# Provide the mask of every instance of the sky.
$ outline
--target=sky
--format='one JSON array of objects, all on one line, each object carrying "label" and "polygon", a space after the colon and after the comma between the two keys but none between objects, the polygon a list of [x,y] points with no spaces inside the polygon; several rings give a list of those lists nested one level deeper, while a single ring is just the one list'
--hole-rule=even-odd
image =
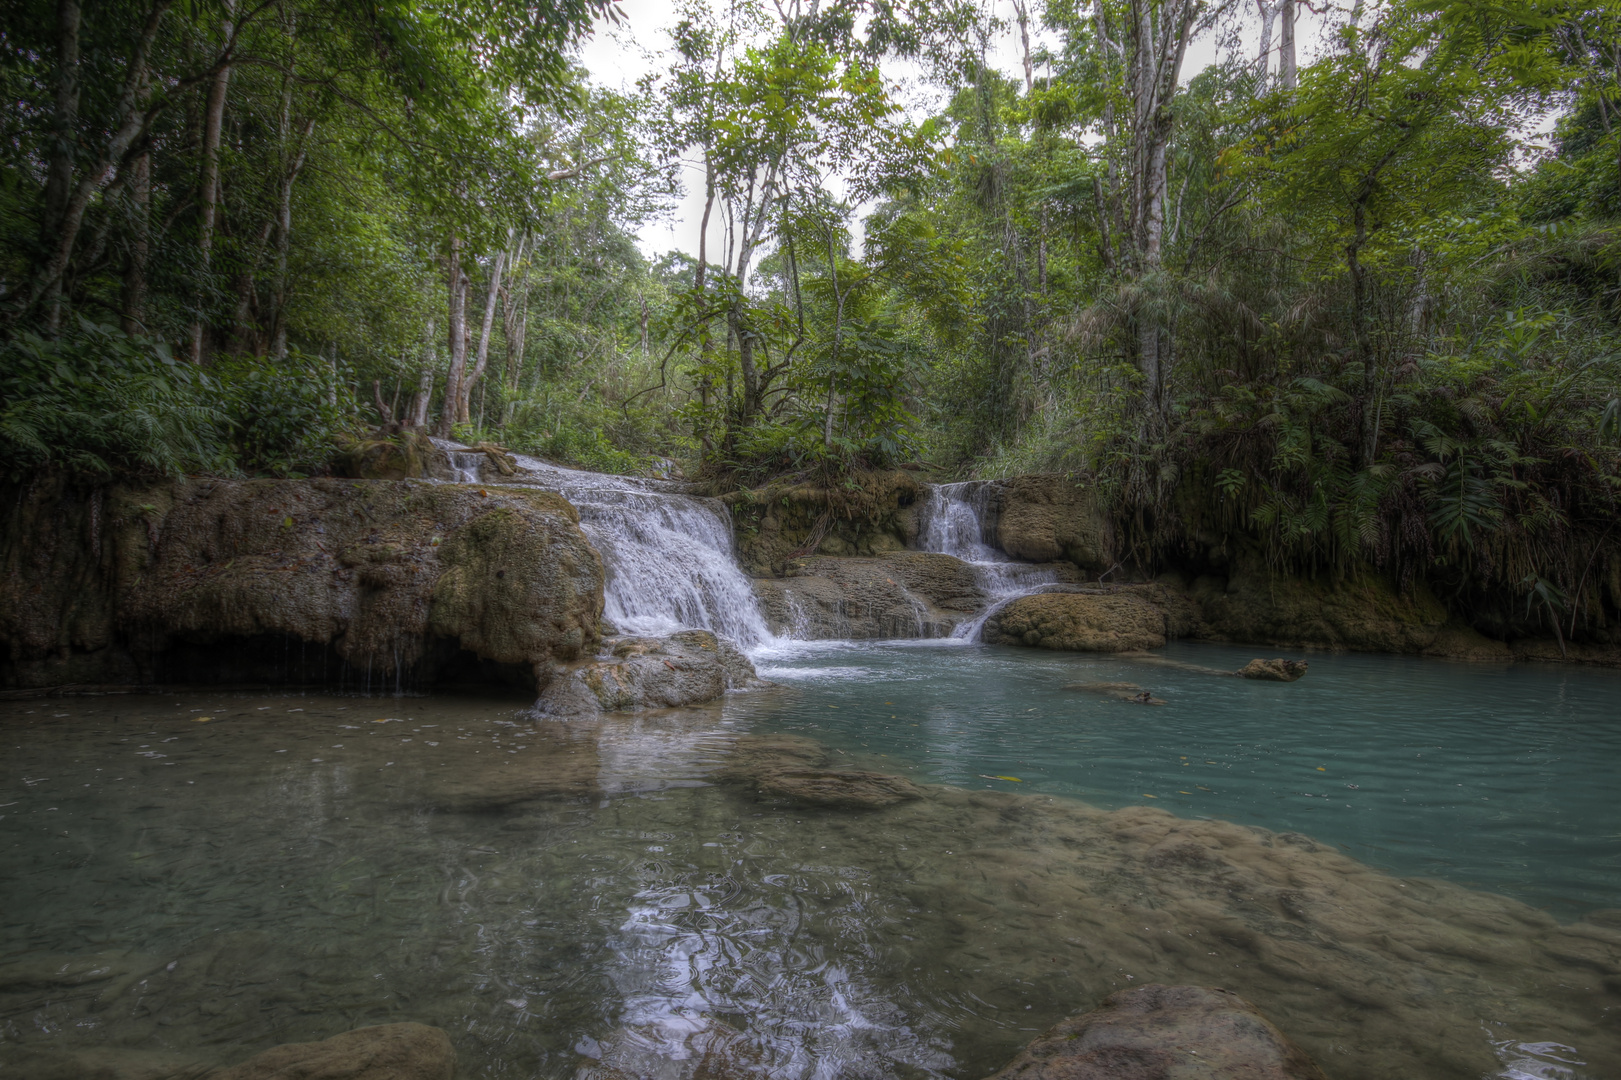
[{"label": "sky", "polygon": [[[611,89],[630,89],[639,77],[667,66],[661,54],[669,41],[666,31],[676,19],[670,5],[659,0],[619,0],[624,19],[618,27],[602,25],[583,45],[579,58],[596,83]],[[702,171],[690,163],[682,172],[684,195],[667,219],[648,223],[637,240],[643,252],[651,258],[675,248],[696,256],[703,203]],[[883,70],[897,80],[892,94],[920,121],[944,105],[943,92],[925,83],[916,65],[886,61]],[[996,40],[992,63],[1011,77],[1022,79],[1022,65],[1011,0],[985,0],[1010,29]],[[1217,59],[1215,35],[1210,33],[1192,45],[1183,68],[1184,81]],[[1238,17],[1242,51],[1253,56],[1259,42],[1259,19],[1252,0],[1247,0]],[[1299,33],[1300,62],[1303,67],[1312,57],[1316,34],[1304,11]],[[1032,49],[1058,45],[1056,36],[1032,24]],[[721,227],[718,213],[711,219],[710,250],[719,250]],[[836,178],[830,186],[836,196],[843,193]],[[718,11],[726,0],[709,0]],[[861,239],[859,225],[854,238],[859,249]]]}]

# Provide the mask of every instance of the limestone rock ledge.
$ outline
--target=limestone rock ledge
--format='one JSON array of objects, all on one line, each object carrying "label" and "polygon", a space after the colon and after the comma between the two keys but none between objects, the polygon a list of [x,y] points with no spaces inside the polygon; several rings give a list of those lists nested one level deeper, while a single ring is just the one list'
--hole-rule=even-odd
[{"label": "limestone rock ledge", "polygon": [[552,663],[595,648],[604,593],[602,560],[578,526],[578,512],[559,495],[538,490],[401,481],[295,480],[186,480],[80,489],[60,479],[46,479],[3,491],[11,515],[0,533],[0,688],[25,689],[70,684],[182,682],[346,682],[433,681],[434,671],[455,662],[480,679],[497,678],[533,687]]},{"label": "limestone rock ledge", "polygon": [[705,630],[686,630],[664,637],[627,637],[608,640],[605,655],[557,667],[532,709],[523,714],[530,719],[588,719],[606,712],[630,711],[646,708],[673,708],[705,703],[719,698],[729,690],[762,686],[750,661],[732,643]]},{"label": "limestone rock ledge", "polygon": [[808,640],[842,639],[927,638],[948,636],[959,623],[972,617],[988,603],[971,566],[950,555],[920,552],[899,552],[871,558],[815,556],[792,559],[786,565],[786,577],[755,579],[754,586],[772,632]]},{"label": "limestone rock ledge", "polygon": [[1063,1021],[1027,1045],[1017,1057],[989,1080],[1327,1080],[1318,1066],[1250,1003],[1224,989],[1151,984],[1112,994],[1097,1010]]},{"label": "limestone rock ledge", "polygon": [[1011,644],[1058,650],[1094,652],[1121,652],[1142,651],[1162,647],[1169,639],[1189,635],[1197,626],[1197,612],[1184,595],[1163,585],[1153,584],[1137,586],[1087,587],[1029,595],[1011,600],[988,615],[981,636],[989,644]]}]

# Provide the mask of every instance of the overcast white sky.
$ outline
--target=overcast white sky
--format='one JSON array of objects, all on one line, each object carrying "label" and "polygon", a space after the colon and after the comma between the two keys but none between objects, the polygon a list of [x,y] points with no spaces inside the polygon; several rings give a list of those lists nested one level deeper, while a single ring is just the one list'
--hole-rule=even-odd
[{"label": "overcast white sky", "polygon": [[[658,0],[619,0],[625,19],[618,28],[604,26],[583,45],[581,60],[596,82],[612,89],[629,89],[642,75],[665,68],[666,62],[662,54],[669,41],[667,31],[675,17],[670,4]],[[702,174],[690,166],[684,171],[684,196],[668,221],[649,223],[638,240],[644,253],[653,256],[674,248],[696,255],[702,208]],[[923,83],[914,67],[887,61],[885,71],[897,79],[895,97],[922,120],[944,104],[940,91]],[[992,54],[994,63],[1008,74],[1022,79],[1022,68],[1010,0],[982,0],[1007,22],[1011,30],[1002,36]],[[1191,77],[1217,58],[1216,34],[1208,34],[1193,45],[1184,66],[1184,78]],[[1259,41],[1259,20],[1253,0],[1245,0],[1240,16],[1245,54],[1253,55]],[[1302,24],[1300,36],[1300,62],[1304,65],[1315,50],[1315,29]],[[1032,47],[1057,44],[1052,36],[1032,26]],[[721,240],[717,214],[711,221],[710,250],[716,250]],[[709,0],[719,10],[726,0]]]}]

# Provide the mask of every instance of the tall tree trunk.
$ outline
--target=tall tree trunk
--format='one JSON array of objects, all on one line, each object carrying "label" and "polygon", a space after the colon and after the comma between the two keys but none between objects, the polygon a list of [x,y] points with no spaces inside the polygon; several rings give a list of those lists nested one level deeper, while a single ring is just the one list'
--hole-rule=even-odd
[{"label": "tall tree trunk", "polygon": [[419,431],[427,429],[434,384],[434,352],[433,347],[434,321],[429,318],[426,329],[421,362],[418,388],[409,407],[405,422],[411,428]]},{"label": "tall tree trunk", "polygon": [[[69,202],[77,160],[78,112],[80,93],[80,38],[82,11],[78,0],[58,0],[56,12],[57,32],[57,58],[45,196],[45,214],[42,221],[42,247],[49,249]],[[46,328],[48,336],[54,336],[60,327],[62,293],[61,280],[58,276],[46,299]]]},{"label": "tall tree trunk", "polygon": [[1033,92],[1033,65],[1029,31],[1028,0],[1013,0],[1014,9],[1022,47],[1022,60],[1026,94]]},{"label": "tall tree trunk", "polygon": [[[199,252],[199,286],[197,292],[198,314],[191,331],[190,358],[194,364],[203,360],[208,300],[212,291],[211,274],[212,252],[220,190],[220,153],[223,119],[232,64],[227,59],[215,72],[209,86],[203,118],[200,177],[198,186],[199,214],[198,246]],[[234,38],[235,0],[225,0],[226,17],[222,24],[223,36],[227,49]]]},{"label": "tall tree trunk", "polygon": [[1363,469],[1373,465],[1376,459],[1380,420],[1376,401],[1377,379],[1375,356],[1367,323],[1366,296],[1366,271],[1360,262],[1360,251],[1368,236],[1365,195],[1355,203],[1353,208],[1354,236],[1346,248],[1347,265],[1353,288],[1353,333],[1357,355],[1362,367],[1360,402],[1361,412],[1359,461]]},{"label": "tall tree trunk", "polygon": [[505,427],[511,422],[524,359],[529,305],[531,273],[536,238],[531,234],[527,234],[520,239],[517,258],[510,272],[517,280],[509,278],[504,325],[506,356],[504,390],[501,426]]},{"label": "tall tree trunk", "polygon": [[489,346],[507,251],[501,250],[495,255],[492,265],[487,298],[473,368],[461,382],[458,421],[465,424],[471,420],[470,405],[473,389],[482,377],[487,366]]},{"label": "tall tree trunk", "polygon": [[1295,0],[1280,0],[1280,35],[1278,77],[1280,86],[1286,91],[1296,90],[1298,80],[1296,50],[1295,19]]},{"label": "tall tree trunk", "polygon": [[436,433],[443,438],[450,437],[453,425],[457,422],[461,392],[461,383],[467,359],[467,338],[465,309],[468,281],[461,264],[461,240],[452,232],[450,242],[448,276],[448,307],[450,366],[447,379],[443,406]]},{"label": "tall tree trunk", "polygon": [[[697,264],[695,269],[694,290],[698,304],[703,308],[707,268],[707,232],[716,198],[714,171],[706,148],[705,154],[706,196],[704,212],[701,220]],[[706,413],[711,399],[713,388],[713,377],[708,371],[704,370],[699,379],[700,402]],[[700,366],[706,368],[711,349],[707,325],[699,327]],[[699,437],[706,455],[714,449],[706,418]]]},{"label": "tall tree trunk", "polygon": [[272,299],[272,353],[278,359],[285,357],[287,349],[287,312],[289,293],[289,280],[288,271],[291,241],[292,217],[292,196],[295,184],[307,160],[309,140],[312,136],[315,120],[309,117],[304,123],[298,137],[297,149],[290,162],[286,163],[279,182],[275,229],[275,280]]},{"label": "tall tree trunk", "polygon": [[151,200],[150,153],[143,151],[134,160],[131,166],[130,200],[132,221],[128,260],[124,276],[120,325],[127,334],[145,333],[145,302],[147,286],[147,268],[150,256]]},{"label": "tall tree trunk", "polygon": [[148,64],[152,47],[163,19],[174,0],[153,0],[141,33],[133,47],[115,111],[115,127],[94,164],[78,176],[56,222],[47,222],[46,257],[38,268],[21,302],[7,312],[8,323],[23,318],[44,303],[48,311],[58,310],[63,281],[90,201],[109,187],[127,164],[132,147],[145,135],[155,115],[146,93]]}]

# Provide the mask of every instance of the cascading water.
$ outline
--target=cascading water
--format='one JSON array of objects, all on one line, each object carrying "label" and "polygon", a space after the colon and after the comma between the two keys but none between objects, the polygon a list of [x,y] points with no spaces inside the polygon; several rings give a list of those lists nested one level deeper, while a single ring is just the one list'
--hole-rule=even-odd
[{"label": "cascading water", "polygon": [[485,458],[485,453],[456,450],[448,450],[447,454],[451,468],[455,475],[455,482],[472,484],[480,481],[479,468]]},{"label": "cascading water", "polygon": [[923,550],[951,555],[972,566],[981,588],[993,601],[980,615],[957,626],[952,637],[976,640],[986,619],[1009,600],[1041,590],[1058,582],[1058,573],[1049,567],[1016,562],[986,542],[991,516],[992,485],[978,480],[932,486],[920,512],[919,545]]},{"label": "cascading water", "polygon": [[718,500],[684,494],[674,482],[614,476],[558,467],[523,455],[515,455],[519,475],[503,482],[558,491],[580,511],[582,530],[602,555],[606,572],[604,617],[623,633],[663,634],[684,628],[704,628],[730,639],[745,649],[757,647],[772,639],[752,587],[733,556],[729,511]]}]

